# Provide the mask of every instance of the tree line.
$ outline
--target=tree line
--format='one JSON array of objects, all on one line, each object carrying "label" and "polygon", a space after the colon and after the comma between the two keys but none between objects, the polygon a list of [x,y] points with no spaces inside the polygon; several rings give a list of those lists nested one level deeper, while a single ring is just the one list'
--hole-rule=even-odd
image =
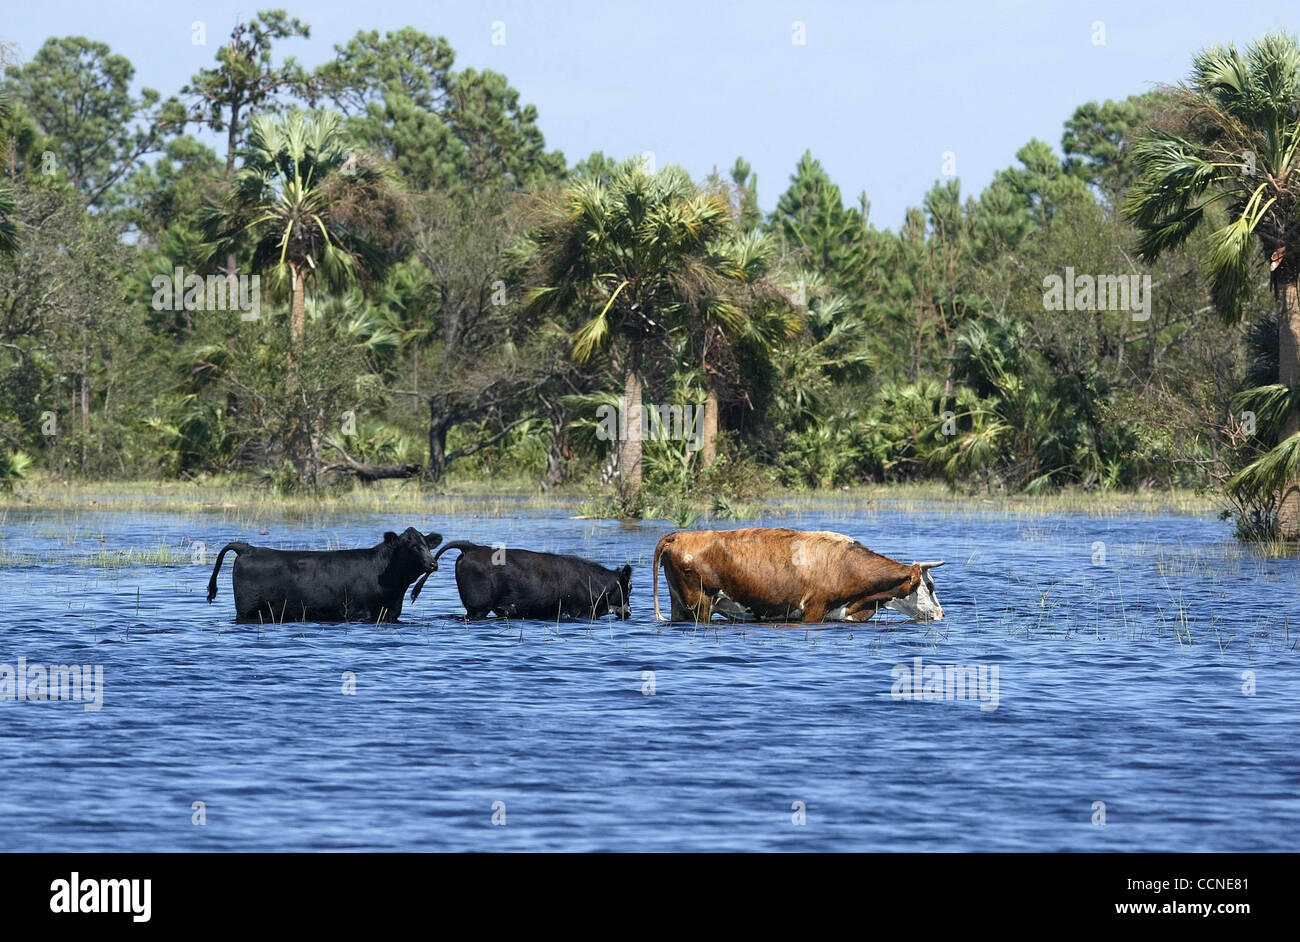
[{"label": "tree line", "polygon": [[1186,80],[1126,99],[1082,104],[1065,122],[1059,149],[1031,139],[978,195],[942,175],[895,229],[877,227],[865,192],[850,204],[819,162],[805,152],[769,214],[760,210],[757,178],[743,158],[699,181],[648,154],[617,161],[598,151],[572,164],[545,144],[536,111],[499,73],[458,68],[447,40],[412,29],[360,32],[314,70],[276,53],[283,40],[310,37],[310,26],[277,9],[236,25],[209,65],[171,96],[133,88],[134,67],[104,44],[81,37],[51,38],[24,64],[6,55],[0,107],[0,480],[10,485],[32,473],[99,478],[244,476],[290,490],[401,476],[431,482],[482,477],[611,493],[610,512],[634,514],[707,502],[719,514],[773,485],[818,487],[939,478],[968,491],[1203,487],[1223,495],[1243,537],[1295,536],[1300,506],[1300,250],[1295,219],[1300,118],[1300,46],[1287,34],[1196,53]]}]

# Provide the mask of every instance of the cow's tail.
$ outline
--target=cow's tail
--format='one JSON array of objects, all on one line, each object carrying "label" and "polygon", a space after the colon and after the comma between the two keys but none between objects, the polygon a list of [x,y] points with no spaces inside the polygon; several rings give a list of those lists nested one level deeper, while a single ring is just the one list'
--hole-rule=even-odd
[{"label": "cow's tail", "polygon": [[413,586],[411,594],[411,601],[413,604],[418,597],[424,585],[432,571],[423,574]]},{"label": "cow's tail", "polygon": [[659,569],[662,555],[664,548],[675,540],[676,533],[671,533],[662,538],[657,544],[654,553],[652,567],[653,593],[653,607],[656,621],[664,621],[659,604]]},{"label": "cow's tail", "polygon": [[439,548],[438,552],[434,555],[434,572],[438,567],[438,559],[446,552],[453,549],[457,549],[463,551],[476,548],[479,545],[469,541],[454,541],[445,544]]},{"label": "cow's tail", "polygon": [[233,550],[237,555],[252,548],[249,544],[242,542],[230,542],[219,552],[208,585],[207,601],[210,603],[214,601],[217,591],[217,577],[226,553]]},{"label": "cow's tail", "polygon": [[417,599],[426,581],[431,573],[438,570],[438,560],[442,554],[452,549],[458,549],[462,551],[476,547],[477,544],[467,541],[453,541],[440,547],[434,558],[434,568],[421,576],[412,589],[411,598],[412,604]]}]

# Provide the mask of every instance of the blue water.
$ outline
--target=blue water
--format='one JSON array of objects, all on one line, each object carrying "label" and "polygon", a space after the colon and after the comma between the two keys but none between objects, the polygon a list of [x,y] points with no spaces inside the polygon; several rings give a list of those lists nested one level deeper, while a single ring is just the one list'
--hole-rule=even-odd
[{"label": "blue water", "polygon": [[[1300,850],[1300,560],[1266,560],[1240,550],[1225,524],[1206,517],[1021,517],[936,511],[784,514],[761,523],[844,531],[895,559],[948,559],[934,577],[948,618],[930,627],[904,623],[893,613],[863,627],[656,626],[650,608],[649,553],[670,524],[570,520],[556,514],[337,519],[327,529],[284,523],[245,527],[216,516],[7,513],[0,527],[0,663],[103,665],[103,709],[74,702],[0,701],[0,850]],[[632,621],[463,623],[450,566],[433,577],[400,626],[234,626],[228,558],[214,605],[203,600],[214,550],[233,538],[283,548],[367,545],[410,524],[454,538],[581,554],[608,564],[634,563]],[[900,699],[895,680],[920,656],[923,666],[997,667],[997,699]],[[98,568],[73,563],[106,548],[154,551],[164,543],[179,556],[177,565]],[[205,565],[189,563],[194,540],[207,545]],[[355,694],[343,693],[345,671],[355,674]]]}]

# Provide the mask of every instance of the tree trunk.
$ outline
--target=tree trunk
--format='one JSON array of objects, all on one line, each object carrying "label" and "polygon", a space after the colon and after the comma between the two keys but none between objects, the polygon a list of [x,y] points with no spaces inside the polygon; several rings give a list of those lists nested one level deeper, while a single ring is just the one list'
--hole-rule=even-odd
[{"label": "tree trunk", "polygon": [[302,342],[305,336],[305,302],[304,279],[299,269],[291,265],[290,269],[291,277],[291,341],[294,348],[298,347]]},{"label": "tree trunk", "polygon": [[[231,105],[231,118],[228,133],[225,178],[228,187],[232,183],[235,168],[236,146],[240,106],[237,101]],[[234,290],[233,282],[237,271],[236,255],[233,251],[229,251],[226,258],[226,273],[231,281],[230,290]]]},{"label": "tree trunk", "polygon": [[715,325],[710,325],[705,332],[702,346],[701,367],[706,393],[703,419],[697,419],[698,428],[684,429],[688,437],[693,430],[699,434],[701,450],[701,467],[710,467],[717,459],[717,439],[719,427],[719,408],[720,400],[717,377],[710,367],[710,352],[722,344],[721,330]]},{"label": "tree trunk", "polygon": [[240,107],[240,103],[237,101],[232,103],[230,120],[227,130],[227,149],[225,175],[227,182],[232,181],[235,165]]},{"label": "tree trunk", "polygon": [[542,396],[542,401],[546,403],[552,428],[552,440],[548,451],[546,468],[541,483],[542,490],[548,490],[562,483],[565,478],[565,459],[570,453],[568,442],[568,434],[566,426],[568,417],[567,412],[558,404],[549,402]]},{"label": "tree trunk", "polygon": [[947,367],[946,371],[944,393],[945,397],[952,397],[954,390],[955,348],[955,337],[950,336],[947,345]]},{"label": "tree trunk", "polygon": [[82,430],[81,441],[82,450],[81,457],[81,468],[83,476],[88,473],[89,423],[89,415],[90,409],[88,384],[90,366],[88,349],[83,335],[81,386],[80,386],[81,426]]},{"label": "tree trunk", "polygon": [[[418,402],[420,398],[418,381],[419,375],[419,346],[417,342],[413,347],[412,372],[412,386],[413,404]],[[417,320],[415,331],[418,336],[422,326],[422,322]]]},{"label": "tree trunk", "polygon": [[707,468],[715,463],[717,456],[717,441],[719,430],[719,415],[720,403],[716,379],[706,367],[704,371],[706,394],[704,413],[700,421],[701,429],[701,466]]},{"label": "tree trunk", "polygon": [[82,437],[81,468],[83,476],[88,473],[89,422],[89,398],[88,381],[84,373],[81,380],[80,395],[81,401]]},{"label": "tree trunk", "polygon": [[563,483],[565,477],[564,468],[562,439],[557,435],[553,438],[551,446],[548,452],[546,468],[541,483],[542,490],[548,490]]},{"label": "tree trunk", "polygon": [[625,374],[625,385],[623,405],[625,433],[620,444],[619,461],[619,496],[624,503],[631,502],[640,490],[642,479],[642,403],[643,381],[641,370],[639,344],[633,344],[629,350]]},{"label": "tree trunk", "polygon": [[443,411],[441,405],[434,399],[429,400],[430,411],[430,422],[428,438],[429,444],[429,460],[426,474],[432,481],[439,481],[444,477],[447,469],[446,450],[446,439],[448,430],[453,423],[452,418]]},{"label": "tree trunk", "polygon": [[[1278,382],[1290,388],[1300,386],[1300,290],[1295,279],[1288,279],[1282,291],[1282,306],[1279,319],[1279,347]],[[1278,514],[1279,535],[1284,539],[1293,540],[1300,538],[1300,481],[1288,481],[1280,498]],[[1300,411],[1291,410],[1284,419],[1279,440],[1284,440],[1300,431]]]},{"label": "tree trunk", "polygon": [[310,439],[310,422],[306,420],[306,404],[300,402],[300,386],[297,374],[297,366],[305,333],[305,302],[302,277],[296,266],[290,265],[290,342],[287,360],[287,387],[290,411],[286,439],[287,453],[302,479],[315,477],[310,473],[314,464]]}]

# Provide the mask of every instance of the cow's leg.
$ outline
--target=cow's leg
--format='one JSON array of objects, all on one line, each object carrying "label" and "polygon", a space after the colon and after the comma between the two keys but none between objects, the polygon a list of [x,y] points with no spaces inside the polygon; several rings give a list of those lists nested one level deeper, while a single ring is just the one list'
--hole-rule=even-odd
[{"label": "cow's leg", "polygon": [[856,603],[851,603],[845,606],[845,621],[868,622],[880,608],[880,602],[872,600],[864,600]]},{"label": "cow's leg", "polygon": [[502,602],[492,584],[492,573],[466,563],[466,557],[463,553],[456,561],[455,575],[458,592],[469,619],[485,619]]},{"label": "cow's leg", "polygon": [[687,610],[687,620],[691,620],[697,623],[709,623],[712,619],[714,607],[714,598],[701,587],[691,589],[686,598]]},{"label": "cow's leg", "polygon": [[808,601],[802,608],[802,621],[806,623],[819,623],[824,621],[826,613],[826,606],[824,602],[812,601]]},{"label": "cow's leg", "polygon": [[692,607],[688,610],[688,620],[692,620],[698,623],[708,623],[712,621],[713,609],[713,601],[705,592],[700,592],[696,601]]},{"label": "cow's leg", "polygon": [[706,623],[712,621],[713,609],[713,598],[701,588],[683,588],[680,618],[678,614],[676,602],[674,602],[674,621],[693,621],[697,623]]},{"label": "cow's leg", "polygon": [[669,589],[670,603],[670,618],[672,622],[698,621],[696,611],[698,604],[697,593],[689,589],[670,567],[665,567],[665,574]]}]

